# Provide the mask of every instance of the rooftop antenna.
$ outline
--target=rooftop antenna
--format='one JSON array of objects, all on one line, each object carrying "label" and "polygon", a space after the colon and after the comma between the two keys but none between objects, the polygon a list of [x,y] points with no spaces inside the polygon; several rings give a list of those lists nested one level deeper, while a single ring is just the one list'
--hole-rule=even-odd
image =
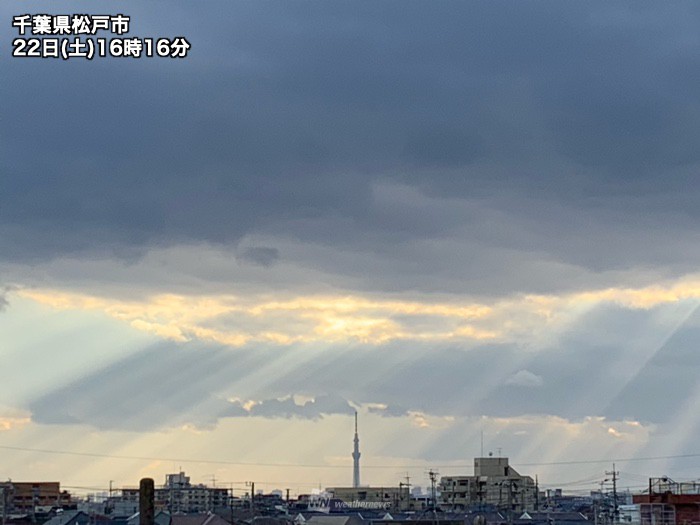
[{"label": "rooftop antenna", "polygon": [[481,453],[480,457],[484,457],[484,433],[482,428],[481,433]]}]

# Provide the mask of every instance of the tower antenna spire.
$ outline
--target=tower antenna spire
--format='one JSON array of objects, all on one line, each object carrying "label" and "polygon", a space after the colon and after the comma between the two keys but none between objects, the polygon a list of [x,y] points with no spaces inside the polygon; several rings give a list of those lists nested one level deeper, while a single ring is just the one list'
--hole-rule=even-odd
[{"label": "tower antenna spire", "polygon": [[356,410],[355,413],[355,426],[354,443],[354,447],[352,455],[353,461],[353,488],[360,488],[360,471],[359,462],[361,454],[360,455],[359,446],[358,423],[358,415]]}]

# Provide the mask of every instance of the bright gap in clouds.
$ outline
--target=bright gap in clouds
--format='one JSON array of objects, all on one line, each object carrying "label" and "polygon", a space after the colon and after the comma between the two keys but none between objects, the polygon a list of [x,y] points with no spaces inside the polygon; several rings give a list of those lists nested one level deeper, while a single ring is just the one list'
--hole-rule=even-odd
[{"label": "bright gap in clouds", "polygon": [[[498,315],[501,307],[513,318],[514,312],[525,311],[523,323],[513,322],[518,334],[531,334],[533,339],[521,341],[505,361],[500,356],[505,340],[484,353],[478,337],[439,351],[422,341],[398,340],[394,346],[349,340],[344,343],[217,347],[199,345],[194,335],[187,344],[145,333],[121,312],[147,313],[152,306],[130,302],[123,308],[118,299],[95,299],[56,291],[52,301],[48,292],[21,291],[10,295],[10,308],[0,316],[1,326],[14,327],[13,347],[5,347],[3,356],[15,367],[29,367],[35,356],[23,354],[23,349],[50,346],[62,382],[40,374],[14,392],[13,405],[5,410],[26,415],[22,425],[7,425],[2,443],[51,450],[82,450],[113,455],[194,458],[219,458],[246,463],[328,464],[313,474],[326,484],[344,484],[344,474],[333,467],[347,461],[348,417],[321,412],[311,417],[273,411],[262,417],[231,406],[234,399],[243,406],[301,406],[323,394],[336,393],[361,411],[363,453],[368,470],[379,483],[389,483],[396,473],[370,470],[372,464],[396,464],[397,471],[419,460],[427,466],[441,464],[446,472],[463,472],[471,457],[479,453],[475,445],[483,429],[492,448],[506,449],[514,463],[556,463],[571,458],[631,457],[636,453],[659,455],[660,445],[670,446],[654,422],[605,418],[606,405],[582,402],[601,386],[592,380],[578,389],[580,406],[568,416],[565,408],[533,403],[530,416],[504,415],[501,399],[515,395],[532,400],[551,387],[552,375],[542,364],[558,354],[556,343],[577,344],[571,335],[592,330],[613,298],[625,297],[612,311],[620,318],[605,328],[626,330],[625,316],[646,315],[645,332],[638,337],[647,344],[639,348],[636,338],[610,358],[612,370],[628,359],[640,359],[636,368],[643,369],[660,348],[673,343],[673,334],[693,326],[696,303],[672,285],[673,299],[662,289],[655,305],[649,302],[649,291],[591,292],[569,297],[519,298],[465,308],[458,305],[354,300],[339,308],[349,316],[363,307],[423,310],[451,316],[452,312],[478,312],[477,319]],[[82,460],[72,483],[97,479],[105,470],[128,485],[133,471],[166,473],[175,467],[160,461],[145,463],[107,458]],[[59,474],[75,458],[37,455],[30,463],[18,458],[10,467],[21,477],[44,472]],[[465,374],[437,392],[413,387],[431,382],[428,362],[448,384],[451,378],[440,371],[440,361],[463,363]],[[217,477],[257,476],[260,471],[274,477],[273,467],[219,465]],[[697,422],[688,416],[692,402],[675,415],[689,426],[670,449],[675,453],[688,452],[688,439]],[[162,428],[140,428],[144,420],[136,409],[152,398]],[[156,307],[161,320],[176,324],[188,314],[159,300]],[[566,479],[571,467],[543,464],[536,472],[557,479]],[[609,400],[634,381],[636,373],[630,372],[622,383],[610,382]],[[314,298],[293,303],[295,315],[307,308],[319,310]],[[302,467],[285,482],[308,483],[308,472]],[[211,465],[187,465],[193,475],[205,477]],[[136,394],[134,384],[145,389],[137,404],[123,404]],[[44,326],[41,339],[25,328],[39,322]],[[162,404],[170,395],[187,401],[179,407]],[[540,341],[541,328],[531,323],[543,322],[552,330]],[[209,298],[206,303],[230,306],[230,299]],[[87,407],[98,398],[103,416]],[[118,419],[110,420],[111,405],[117,408]],[[50,421],[46,414],[61,414],[62,420]],[[187,298],[178,298],[175,305],[188,305]],[[269,309],[248,305],[262,315]],[[643,306],[633,299],[641,294],[645,297]],[[535,304],[537,316],[526,310]],[[199,366],[186,365],[192,357]],[[142,368],[149,363],[155,365],[151,371]],[[12,382],[3,385],[9,395]],[[289,308],[282,302],[274,310]]]}]

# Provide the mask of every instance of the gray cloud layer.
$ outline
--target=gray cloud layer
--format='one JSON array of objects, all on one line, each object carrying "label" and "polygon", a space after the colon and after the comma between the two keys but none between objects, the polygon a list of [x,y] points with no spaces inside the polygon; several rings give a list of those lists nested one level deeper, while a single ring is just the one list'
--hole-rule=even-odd
[{"label": "gray cloud layer", "polygon": [[[700,334],[700,314],[695,312],[680,326],[667,326],[663,309],[637,312],[614,307],[598,307],[571,327],[554,346],[535,353],[514,345],[484,345],[469,349],[444,346],[430,347],[396,344],[383,347],[331,347],[309,359],[309,348],[244,348],[233,351],[190,343],[182,345],[160,344],[81,378],[77,376],[58,389],[41,395],[27,406],[38,423],[84,423],[102,428],[149,429],[193,424],[210,427],[223,417],[288,417],[319,418],[326,414],[352,414],[351,401],[354,405],[383,403],[387,410],[370,409],[383,415],[399,417],[412,410],[439,416],[480,416],[511,417],[526,414],[548,414],[574,420],[597,415],[662,424],[679,415],[685,401],[694,395],[700,366],[693,344]],[[523,370],[529,370],[528,378],[542,378],[536,384],[511,381]],[[294,393],[315,398],[299,405],[288,396]],[[248,410],[229,398],[260,402]],[[595,333],[606,333],[605,340],[595,338]]]},{"label": "gray cloud layer", "polygon": [[264,400],[253,405],[249,410],[245,410],[240,402],[233,402],[231,409],[226,415],[234,417],[249,416],[257,416],[271,418],[289,418],[296,417],[310,419],[319,419],[325,415],[338,414],[354,414],[354,408],[344,399],[335,395],[326,394],[300,404],[290,397],[283,399],[274,399]]},{"label": "gray cloud layer", "polygon": [[[697,95],[700,45],[696,37],[700,8],[695,4],[612,3],[412,2],[220,2],[168,4],[168,8],[133,2],[121,6],[133,16],[134,32],[185,34],[193,41],[192,56],[184,61],[108,61],[89,63],[8,61],[2,90],[6,108],[0,133],[0,258],[33,263],[60,255],[100,253],[133,260],[150,247],[203,242],[235,247],[247,235],[263,235],[344,255],[298,258],[300,264],[337,274],[330,280],[338,286],[384,290],[467,291],[482,293],[549,290],[590,285],[591,274],[653,268],[661,277],[687,272],[700,262],[696,241],[699,196],[694,184],[700,117]],[[289,254],[272,244],[241,252],[239,260],[269,268]]]}]

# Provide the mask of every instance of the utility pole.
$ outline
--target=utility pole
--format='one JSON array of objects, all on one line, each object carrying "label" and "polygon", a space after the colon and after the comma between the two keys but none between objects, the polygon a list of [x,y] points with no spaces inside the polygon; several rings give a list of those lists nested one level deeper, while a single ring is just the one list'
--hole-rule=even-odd
[{"label": "utility pole", "polygon": [[452,502],[451,509],[453,513],[455,509],[455,502],[456,482],[453,478],[452,483]]},{"label": "utility pole", "polygon": [[400,483],[400,488],[402,487],[406,487],[406,502],[404,511],[405,510],[410,510],[410,486],[411,488],[410,477],[407,471],[407,473],[405,477],[406,483]]},{"label": "utility pole", "polygon": [[405,496],[406,503],[403,510],[409,510],[410,500],[410,479],[407,475],[407,483],[399,482],[399,499],[397,507],[397,510],[401,511],[401,502],[404,498],[403,493],[403,488],[406,487],[406,498]]},{"label": "utility pole", "polygon": [[608,514],[609,514],[607,506],[606,498],[603,492],[605,483],[611,480],[607,478],[599,482],[600,486],[600,515],[604,520],[603,525],[607,525],[608,521]]},{"label": "utility pole", "polygon": [[513,484],[513,480],[508,480],[508,494],[509,500],[508,521],[509,525],[513,525],[513,515],[514,501]]},{"label": "utility pole", "polygon": [[618,507],[617,490],[616,484],[619,473],[615,469],[615,465],[613,462],[613,468],[612,472],[605,471],[605,475],[612,475],[613,489],[613,522],[617,523],[619,515]]},{"label": "utility pole", "polygon": [[112,498],[113,494],[113,480],[109,480],[109,493],[107,503],[107,505],[105,505],[105,511],[111,514],[113,506],[114,506]]},{"label": "utility pole", "polygon": [[433,515],[435,524],[437,525],[439,521],[437,513],[436,488],[436,483],[438,472],[434,471],[431,469],[428,473],[429,478],[431,483],[431,495]]},{"label": "utility pole", "polygon": [[250,486],[251,488],[250,499],[249,506],[250,504],[250,509],[254,511],[255,507],[255,483],[253,482],[246,482],[246,486]]}]

